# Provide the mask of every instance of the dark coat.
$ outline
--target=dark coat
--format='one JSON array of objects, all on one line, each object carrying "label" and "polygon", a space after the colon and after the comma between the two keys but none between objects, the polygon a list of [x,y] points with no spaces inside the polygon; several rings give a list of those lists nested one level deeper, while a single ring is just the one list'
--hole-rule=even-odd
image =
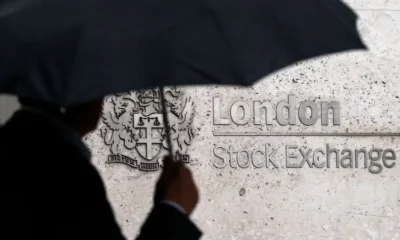
[{"label": "dark coat", "polygon": [[[55,127],[45,116],[25,111],[18,111],[6,125],[0,128],[1,194],[0,210],[1,224],[1,239],[53,239],[51,240],[62,239],[69,240],[84,239],[102,240],[125,239],[116,221],[111,207],[107,199],[103,182],[99,174],[89,161],[81,153],[76,146],[65,140]],[[138,239],[142,240],[153,239],[183,239],[187,240],[200,239],[201,233],[188,217],[169,205],[161,204],[154,207],[142,228]]]}]

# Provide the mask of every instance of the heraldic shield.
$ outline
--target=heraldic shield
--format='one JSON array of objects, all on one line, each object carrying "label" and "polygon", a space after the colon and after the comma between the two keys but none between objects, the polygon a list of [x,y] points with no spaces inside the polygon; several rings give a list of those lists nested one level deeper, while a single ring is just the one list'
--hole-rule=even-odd
[{"label": "heraldic shield", "polygon": [[[141,114],[134,114],[134,127],[139,133],[139,137],[136,142],[136,148],[139,154],[145,159],[150,161],[157,157],[162,149],[163,136],[162,135],[163,123],[162,114],[152,114],[148,116]],[[156,131],[160,129],[162,131]],[[145,148],[139,148],[143,146]]]},{"label": "heraldic shield", "polygon": [[[168,148],[166,131],[162,114],[162,104],[160,100],[158,90],[144,90],[141,91],[112,95],[106,98],[103,106],[102,121],[102,125],[100,131],[105,144],[110,147],[111,154],[108,157],[108,164],[121,163],[140,170],[147,171],[155,171],[162,167],[162,159],[167,153]],[[190,158],[187,152],[188,148],[192,143],[195,136],[194,129],[192,125],[195,111],[195,106],[190,96],[187,96],[182,90],[178,90],[174,87],[166,90],[165,96],[167,101],[169,125],[172,143],[176,152],[175,157],[179,160],[186,163],[190,163]]]}]

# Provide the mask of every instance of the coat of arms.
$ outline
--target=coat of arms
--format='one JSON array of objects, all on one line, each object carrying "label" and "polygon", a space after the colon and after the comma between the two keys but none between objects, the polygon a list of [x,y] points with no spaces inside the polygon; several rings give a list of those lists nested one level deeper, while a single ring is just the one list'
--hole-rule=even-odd
[{"label": "coat of arms", "polygon": [[[106,145],[110,146],[111,153],[108,157],[108,163],[123,163],[135,168],[146,171],[151,171],[158,170],[162,165],[162,158],[167,152],[166,130],[164,126],[162,115],[162,107],[159,96],[159,90],[143,90],[113,95],[106,98],[103,106],[101,135]],[[195,111],[193,102],[190,96],[186,96],[183,91],[172,88],[167,88],[165,93],[168,109],[168,116],[174,149],[176,150],[176,157],[180,160],[187,163],[190,161],[187,151],[188,147],[192,142],[194,137],[194,133],[192,125]]]}]

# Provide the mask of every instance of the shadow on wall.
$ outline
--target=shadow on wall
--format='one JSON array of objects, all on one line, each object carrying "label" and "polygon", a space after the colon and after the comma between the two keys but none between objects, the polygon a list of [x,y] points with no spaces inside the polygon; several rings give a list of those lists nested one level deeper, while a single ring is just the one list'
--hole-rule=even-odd
[{"label": "shadow on wall", "polygon": [[18,101],[16,97],[11,96],[7,95],[0,95],[0,125],[4,124],[13,114],[20,106]]}]

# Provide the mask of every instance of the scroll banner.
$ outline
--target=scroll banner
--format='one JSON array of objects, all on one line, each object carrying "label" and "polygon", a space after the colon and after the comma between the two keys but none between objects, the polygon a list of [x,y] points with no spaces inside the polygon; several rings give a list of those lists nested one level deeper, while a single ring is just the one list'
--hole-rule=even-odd
[{"label": "scroll banner", "polygon": [[[155,171],[160,170],[161,166],[159,162],[153,162],[149,163],[138,161],[140,160],[133,159],[129,157],[122,154],[114,154],[108,156],[108,162],[109,164],[114,163],[120,163],[125,164],[133,168],[138,168],[143,171]],[[179,154],[174,156],[174,160],[176,161],[180,161],[185,163],[189,163],[190,161],[189,155],[185,155]]]},{"label": "scroll banner", "polygon": [[139,164],[139,161],[126,156],[121,154],[113,154],[108,156],[108,162],[109,164],[114,163],[122,163],[134,168],[138,168]]}]

